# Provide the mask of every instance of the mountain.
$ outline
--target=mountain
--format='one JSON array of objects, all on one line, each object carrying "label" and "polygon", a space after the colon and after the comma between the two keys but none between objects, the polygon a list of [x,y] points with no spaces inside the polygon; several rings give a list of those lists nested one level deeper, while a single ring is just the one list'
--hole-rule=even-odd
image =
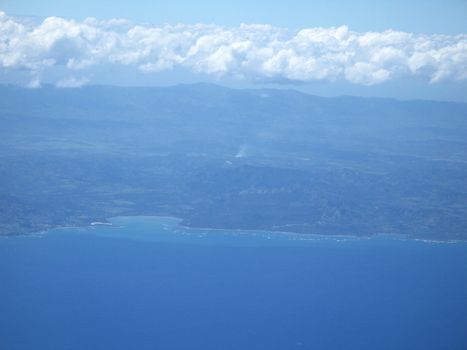
[{"label": "mountain", "polygon": [[414,238],[450,240],[467,238],[467,104],[457,103],[348,97],[326,98],[308,95],[292,90],[237,90],[206,84],[151,88],[94,86],[62,90],[49,85],[38,89],[26,89],[14,86],[0,86],[0,234],[21,234],[64,225],[86,225],[93,221],[120,215],[168,215],[181,217],[185,225],[196,227],[258,229],[323,234],[361,235],[366,236],[379,233],[399,234]]}]

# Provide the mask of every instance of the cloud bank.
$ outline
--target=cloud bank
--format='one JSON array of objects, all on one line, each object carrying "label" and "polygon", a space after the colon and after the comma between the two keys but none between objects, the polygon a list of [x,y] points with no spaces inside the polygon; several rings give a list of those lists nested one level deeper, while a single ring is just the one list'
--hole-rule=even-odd
[{"label": "cloud bank", "polygon": [[144,73],[150,74],[178,68],[182,68],[198,73],[235,77],[252,81],[302,83],[321,81],[328,82],[343,81],[364,85],[373,85],[399,78],[418,77],[432,83],[444,81],[467,81],[467,33],[455,36],[443,35],[427,35],[388,30],[381,32],[354,32],[345,26],[326,28],[309,28],[293,31],[268,25],[241,25],[237,27],[225,27],[205,24],[189,25],[184,24],[156,26],[144,25],[134,25],[127,21],[117,19],[104,21],[91,18],[80,21],[55,17],[49,17],[38,23],[11,17],[0,11],[0,69],[7,71],[29,70],[32,77],[31,86],[38,86],[40,77],[55,69],[64,73],[57,84],[64,87],[84,85],[88,80],[88,75],[103,65],[131,66]]}]

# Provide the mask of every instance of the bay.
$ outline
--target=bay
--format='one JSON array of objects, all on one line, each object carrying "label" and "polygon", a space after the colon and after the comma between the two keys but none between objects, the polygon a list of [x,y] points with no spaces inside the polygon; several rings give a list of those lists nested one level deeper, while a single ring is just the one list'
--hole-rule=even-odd
[{"label": "bay", "polygon": [[191,229],[180,226],[178,219],[159,217],[119,217],[111,219],[113,226],[97,225],[85,228],[63,228],[32,236],[4,237],[0,238],[0,348],[9,350],[44,349],[326,349],[467,349],[467,244],[426,242],[379,236],[371,238],[328,237],[254,231]]}]

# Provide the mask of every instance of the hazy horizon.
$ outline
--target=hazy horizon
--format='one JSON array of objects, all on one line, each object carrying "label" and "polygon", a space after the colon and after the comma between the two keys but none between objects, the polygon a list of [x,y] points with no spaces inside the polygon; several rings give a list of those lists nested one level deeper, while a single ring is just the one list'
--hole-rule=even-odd
[{"label": "hazy horizon", "polygon": [[[357,1],[350,4],[336,1],[305,3],[296,1],[286,4],[278,1],[250,3],[246,1],[219,4],[206,0],[194,4],[177,1],[168,4],[143,1],[130,8],[122,2],[98,2],[84,1],[79,4],[50,0],[35,4],[25,0],[5,1],[0,7],[0,31],[5,39],[0,49],[0,82],[38,88],[42,84],[52,84],[62,87],[76,87],[85,85],[160,86],[204,82],[235,88],[290,88],[320,96],[337,96],[344,95],[467,102],[467,39],[466,2],[450,0],[449,5],[414,1],[409,4],[399,1],[390,3]],[[372,16],[360,15],[370,12]]]},{"label": "hazy horizon", "polygon": [[93,84],[88,84],[81,86],[62,87],[52,83],[44,83],[39,87],[30,87],[15,83],[0,83],[0,86],[12,86],[23,89],[35,89],[48,88],[74,90],[78,90],[84,88],[106,87],[113,88],[157,89],[170,88],[175,88],[181,86],[193,86],[200,85],[211,86],[234,90],[252,90],[265,91],[269,90],[274,91],[291,91],[311,96],[328,99],[339,98],[352,98],[393,100],[405,102],[418,101],[427,101],[466,104],[467,100],[446,99],[442,98],[416,97],[403,97],[387,95],[372,95],[352,94],[352,92],[339,94],[325,93],[328,91],[312,91],[295,86],[258,85],[240,86],[233,84],[226,84],[219,82],[195,81],[193,82],[187,82],[169,83],[161,85],[126,85],[97,83]]}]

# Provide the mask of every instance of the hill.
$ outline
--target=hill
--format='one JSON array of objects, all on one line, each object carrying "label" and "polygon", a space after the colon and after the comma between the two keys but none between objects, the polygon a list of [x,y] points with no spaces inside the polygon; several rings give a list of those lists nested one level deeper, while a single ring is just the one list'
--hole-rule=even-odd
[{"label": "hill", "polygon": [[208,84],[195,84],[161,88],[138,88],[95,86],[73,89],[62,89],[48,86],[38,89],[27,89],[11,86],[0,86],[0,234],[21,234],[64,225],[86,225],[93,221],[119,215],[170,215],[184,218],[184,224],[195,227],[261,229],[324,234],[370,235],[378,233],[391,233],[436,240],[467,239],[467,104],[457,103],[347,97],[324,98],[287,90],[236,90]]}]

